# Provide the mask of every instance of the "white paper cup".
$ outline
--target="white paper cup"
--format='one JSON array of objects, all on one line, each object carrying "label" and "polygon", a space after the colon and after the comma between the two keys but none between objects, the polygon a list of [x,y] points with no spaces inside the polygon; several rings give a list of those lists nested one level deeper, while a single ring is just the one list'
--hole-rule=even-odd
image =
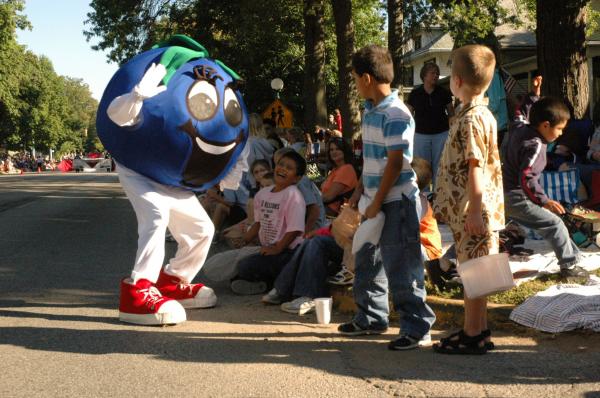
[{"label": "white paper cup", "polygon": [[331,297],[327,297],[323,298],[316,298],[314,299],[317,321],[320,324],[329,324],[331,320],[332,304],[333,302]]}]

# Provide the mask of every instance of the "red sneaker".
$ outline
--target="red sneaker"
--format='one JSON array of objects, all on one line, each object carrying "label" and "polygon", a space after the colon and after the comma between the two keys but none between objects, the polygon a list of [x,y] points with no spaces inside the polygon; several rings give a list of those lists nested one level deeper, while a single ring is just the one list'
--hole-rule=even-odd
[{"label": "red sneaker", "polygon": [[200,283],[194,284],[183,282],[179,277],[165,273],[164,270],[161,270],[156,286],[163,296],[176,300],[185,308],[207,308],[216,306],[217,298],[213,289]]},{"label": "red sneaker", "polygon": [[124,322],[143,325],[158,325],[177,324],[186,321],[186,314],[184,309],[177,301],[167,297],[162,296],[158,289],[149,281],[145,279],[138,280],[134,286],[131,279],[125,278],[121,281],[120,294],[119,319]]}]

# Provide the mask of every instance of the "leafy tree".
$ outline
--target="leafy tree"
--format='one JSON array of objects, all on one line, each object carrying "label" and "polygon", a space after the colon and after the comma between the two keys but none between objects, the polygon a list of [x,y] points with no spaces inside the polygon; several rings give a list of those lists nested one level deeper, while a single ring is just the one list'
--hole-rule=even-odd
[{"label": "leafy tree", "polygon": [[16,126],[18,135],[24,148],[34,146],[39,149],[46,150],[58,144],[61,138],[67,134],[63,120],[65,103],[63,89],[59,78],[54,71],[50,60],[45,57],[39,57],[29,51],[25,53],[24,63],[22,71],[27,78],[21,79],[21,88],[19,94],[20,105],[18,121]]},{"label": "leafy tree", "polygon": [[[586,27],[585,32],[587,38],[597,31],[600,25],[600,11],[595,9],[594,8],[592,2],[588,1],[585,6],[586,12]],[[517,0],[517,4],[527,16],[527,17],[524,21],[529,29],[533,31],[536,29],[537,9],[536,0]]]},{"label": "leafy tree", "polygon": [[[244,99],[251,111],[263,110],[273,99],[273,93],[268,83],[277,76],[286,82],[281,98],[296,111],[296,122],[302,123],[304,110],[304,95],[305,54],[303,2],[295,0],[266,0],[253,2],[240,0],[223,1],[219,0],[131,0],[127,1],[105,0],[92,0],[91,5],[94,11],[88,14],[86,34],[88,39],[97,38],[97,44],[91,48],[109,50],[109,59],[121,63],[143,50],[175,33],[187,34],[202,43],[209,51],[212,57],[220,59],[245,78]],[[384,21],[379,0],[352,1],[356,45],[361,46],[369,42],[381,43],[385,41],[383,34]],[[323,25],[325,40],[325,63],[323,76],[326,86],[327,108],[338,107],[337,59],[334,20],[330,3],[325,1],[323,11]]]},{"label": "leafy tree", "polygon": [[25,0],[0,0],[0,145],[5,144],[9,144],[19,139],[15,133],[15,120],[18,116],[19,112],[18,94],[20,87],[20,81],[23,75],[19,72],[22,62],[22,57],[24,53],[23,47],[18,45],[16,38],[16,29],[26,29],[31,27],[25,16],[20,14],[24,8]]},{"label": "leafy tree", "polygon": [[450,34],[454,41],[454,47],[459,47],[468,44],[476,43],[488,45],[493,49],[496,55],[498,63],[501,63],[498,38],[495,34],[494,31],[497,26],[505,24],[511,24],[517,27],[522,23],[518,16],[511,13],[503,7],[501,3],[496,0],[432,0],[432,4],[439,16],[440,23]]},{"label": "leafy tree", "polygon": [[16,42],[16,29],[30,28],[30,24],[21,13],[24,8],[24,1],[16,0],[0,0],[0,143],[10,148],[28,149],[33,146],[44,151],[58,147],[65,141],[71,141],[81,149],[82,133],[89,124],[97,106],[87,87],[81,80],[62,77],[57,75],[50,60],[43,56],[38,56],[27,50]]}]

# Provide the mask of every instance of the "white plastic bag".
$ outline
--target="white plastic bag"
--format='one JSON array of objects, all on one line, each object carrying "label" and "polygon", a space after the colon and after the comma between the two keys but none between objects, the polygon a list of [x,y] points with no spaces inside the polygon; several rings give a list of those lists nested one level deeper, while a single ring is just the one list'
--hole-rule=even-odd
[{"label": "white plastic bag", "polygon": [[499,253],[485,256],[459,263],[457,269],[463,284],[465,295],[472,299],[487,296],[491,294],[511,289],[515,284],[509,264],[508,253]]},{"label": "white plastic bag", "polygon": [[[385,217],[384,213],[380,211],[375,218],[364,220],[357,229],[353,239],[352,250],[352,254],[356,254],[366,243],[370,243],[374,245],[378,245],[385,221]],[[359,213],[364,214],[367,207],[370,205],[371,201],[367,196],[362,195],[358,204]]]}]

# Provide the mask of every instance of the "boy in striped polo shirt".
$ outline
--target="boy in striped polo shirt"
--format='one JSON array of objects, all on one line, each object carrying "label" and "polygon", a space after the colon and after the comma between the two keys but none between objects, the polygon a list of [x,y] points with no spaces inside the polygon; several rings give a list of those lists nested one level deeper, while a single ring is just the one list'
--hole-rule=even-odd
[{"label": "boy in striped polo shirt", "polygon": [[425,302],[424,274],[420,248],[419,223],[416,176],[411,167],[415,123],[404,103],[399,99],[397,90],[392,90],[393,66],[389,52],[381,46],[369,45],[356,52],[352,59],[352,72],[359,95],[366,100],[362,123],[362,133],[364,162],[362,178],[350,201],[350,205],[355,206],[363,193],[371,201],[364,213],[366,218],[375,218],[380,211],[386,216],[380,240],[376,246],[368,242],[357,252],[355,262],[354,297],[358,310],[352,321],[339,326],[338,332],[347,335],[382,334],[388,329],[388,289],[391,293],[394,307],[400,316],[400,337],[389,344],[391,350],[406,350],[431,343],[429,331],[435,320],[434,313]]}]

